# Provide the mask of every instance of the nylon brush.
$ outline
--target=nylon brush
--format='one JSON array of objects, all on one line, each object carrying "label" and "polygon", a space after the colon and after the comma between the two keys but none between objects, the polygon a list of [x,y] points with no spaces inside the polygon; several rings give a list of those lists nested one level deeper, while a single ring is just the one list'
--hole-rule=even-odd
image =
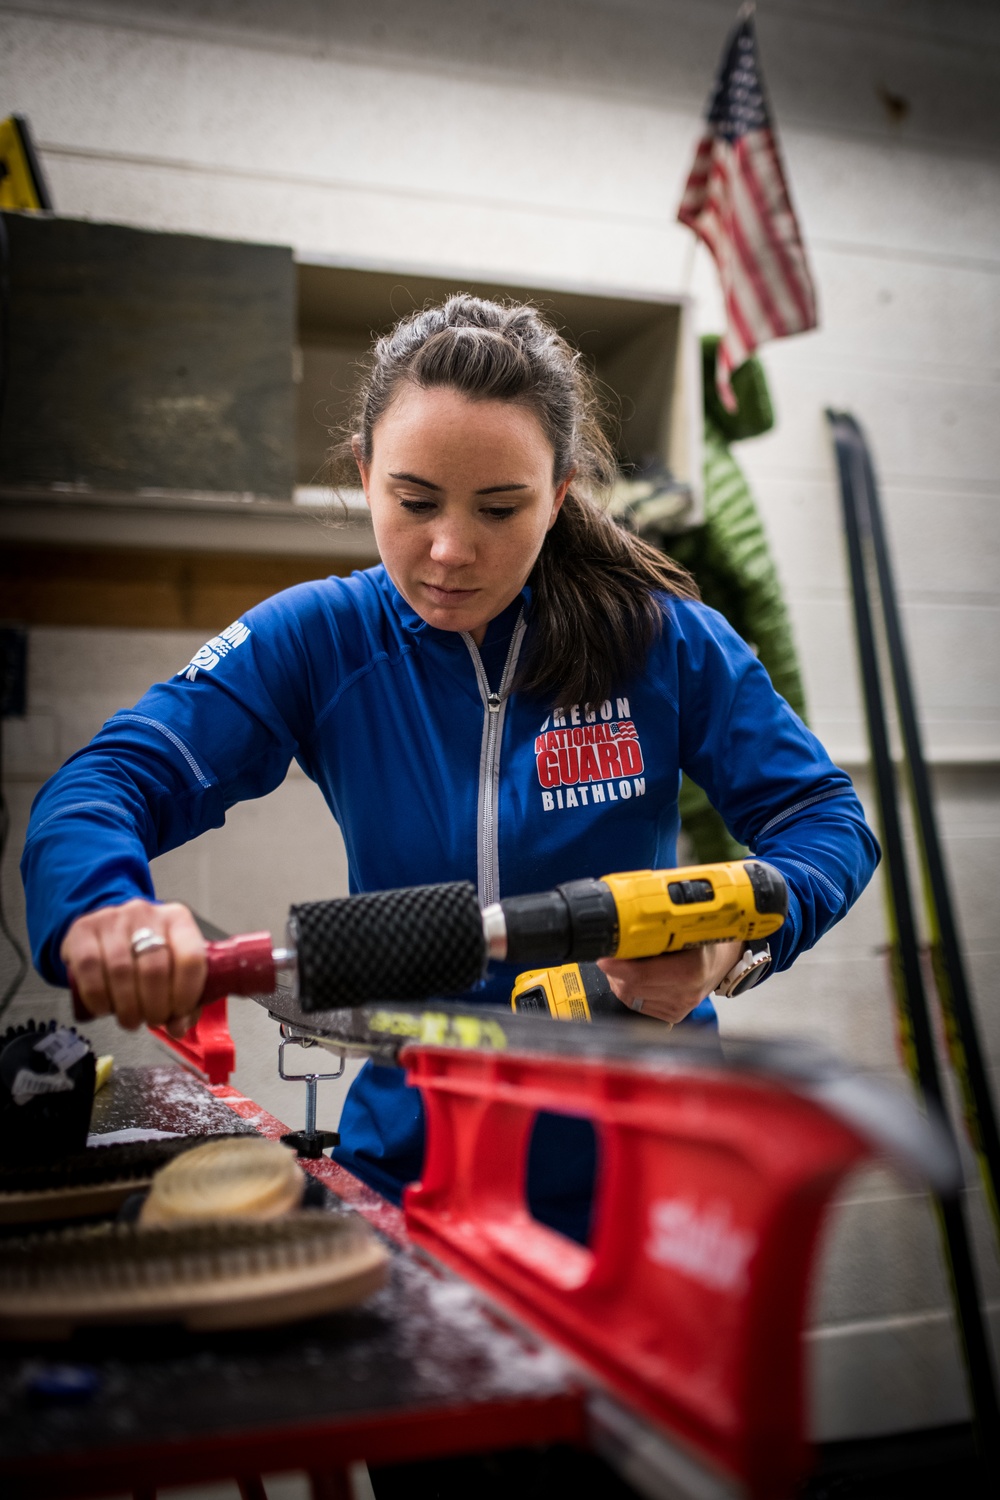
[{"label": "nylon brush", "polygon": [[361,1219],[308,1209],[271,1221],[221,1220],[151,1227],[121,1224],[79,1227],[0,1241],[0,1338],[59,1340],[86,1325],[180,1323],[195,1331],[260,1327],[326,1314],[358,1303],[384,1284],[388,1258],[385,1249]]},{"label": "nylon brush", "polygon": [[152,1141],[124,1142],[86,1148],[52,1162],[0,1168],[0,1224],[25,1224],[57,1219],[71,1219],[115,1212],[129,1195],[149,1185],[155,1172],[177,1156],[208,1141],[243,1135],[238,1131],[226,1136],[204,1135]]}]

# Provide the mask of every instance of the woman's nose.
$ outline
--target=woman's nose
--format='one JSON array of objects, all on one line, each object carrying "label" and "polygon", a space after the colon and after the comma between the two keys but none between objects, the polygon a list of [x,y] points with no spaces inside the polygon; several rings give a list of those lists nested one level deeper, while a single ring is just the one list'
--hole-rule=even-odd
[{"label": "woman's nose", "polygon": [[441,522],[435,529],[431,545],[431,559],[438,564],[451,567],[464,566],[474,562],[476,554],[473,540],[468,528],[459,522],[449,520]]}]

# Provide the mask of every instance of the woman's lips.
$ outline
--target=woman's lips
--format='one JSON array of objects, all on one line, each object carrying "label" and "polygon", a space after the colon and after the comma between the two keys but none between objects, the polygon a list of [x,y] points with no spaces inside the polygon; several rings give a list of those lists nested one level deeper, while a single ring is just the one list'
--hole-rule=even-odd
[{"label": "woman's lips", "polygon": [[422,586],[433,599],[443,604],[464,602],[477,593],[478,589],[468,588],[456,588],[440,586],[425,582]]}]

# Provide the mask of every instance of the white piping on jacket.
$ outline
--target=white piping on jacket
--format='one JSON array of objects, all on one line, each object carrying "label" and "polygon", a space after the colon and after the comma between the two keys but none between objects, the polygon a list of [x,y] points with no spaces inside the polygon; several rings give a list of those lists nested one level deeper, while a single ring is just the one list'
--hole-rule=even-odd
[{"label": "white piping on jacket", "polygon": [[802,800],[785,809],[770,819],[756,835],[755,842],[776,825],[797,812],[819,802],[833,798],[848,795],[848,789],[844,787],[838,787],[823,792]]},{"label": "white piping on jacket", "polygon": [[134,722],[154,728],[163,734],[180,752],[202,786],[207,789],[211,788],[212,783],[204,774],[191,753],[181,740],[165,725],[154,719],[141,715],[129,713],[119,713],[114,716],[114,720]]}]

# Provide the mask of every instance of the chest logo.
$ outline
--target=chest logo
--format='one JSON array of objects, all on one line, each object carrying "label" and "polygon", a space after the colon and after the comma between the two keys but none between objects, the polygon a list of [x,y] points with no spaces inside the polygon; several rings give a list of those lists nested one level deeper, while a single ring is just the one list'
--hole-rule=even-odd
[{"label": "chest logo", "polygon": [[608,699],[597,709],[582,710],[579,705],[554,713],[544,723],[534,742],[536,770],[544,811],[627,800],[645,794],[644,759],[638,732],[630,715],[629,700],[621,696],[613,703]]}]

